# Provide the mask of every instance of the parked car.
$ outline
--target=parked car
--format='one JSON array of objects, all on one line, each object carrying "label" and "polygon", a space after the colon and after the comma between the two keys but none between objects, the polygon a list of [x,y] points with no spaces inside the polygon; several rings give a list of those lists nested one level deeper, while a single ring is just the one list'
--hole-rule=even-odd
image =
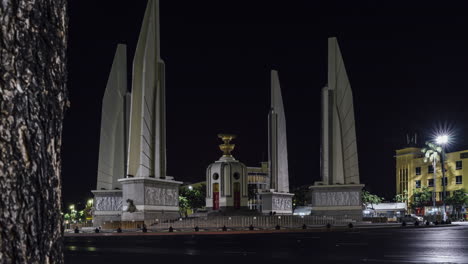
[{"label": "parked car", "polygon": [[424,221],[423,217],[415,215],[416,214],[409,214],[411,215],[406,215],[402,217],[399,218],[399,222],[414,222],[412,223],[418,222],[422,222]]}]

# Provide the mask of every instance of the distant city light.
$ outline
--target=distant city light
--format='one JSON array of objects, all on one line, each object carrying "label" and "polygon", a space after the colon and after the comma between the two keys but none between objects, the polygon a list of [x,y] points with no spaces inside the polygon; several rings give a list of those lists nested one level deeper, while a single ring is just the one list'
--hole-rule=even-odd
[{"label": "distant city light", "polygon": [[193,188],[190,184],[188,187],[189,190],[193,190]]}]

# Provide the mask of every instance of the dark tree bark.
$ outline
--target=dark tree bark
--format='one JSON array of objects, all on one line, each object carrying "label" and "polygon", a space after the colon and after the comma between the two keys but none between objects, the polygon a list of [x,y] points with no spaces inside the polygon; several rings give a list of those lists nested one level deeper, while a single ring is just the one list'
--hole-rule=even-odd
[{"label": "dark tree bark", "polygon": [[66,0],[0,0],[0,263],[63,263],[62,242],[63,233],[61,211],[61,155],[62,127],[64,112],[67,106],[66,75],[66,55],[67,33]]}]

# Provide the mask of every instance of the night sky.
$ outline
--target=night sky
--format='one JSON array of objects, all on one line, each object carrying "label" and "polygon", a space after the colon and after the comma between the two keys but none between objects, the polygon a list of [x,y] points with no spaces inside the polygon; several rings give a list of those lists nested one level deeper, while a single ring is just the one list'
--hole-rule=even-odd
[{"label": "night sky", "polygon": [[[466,104],[468,92],[468,50],[466,6],[420,5],[377,5],[375,1],[345,1],[341,2],[323,1],[175,1],[161,0],[161,55],[166,64],[167,163],[169,175],[183,182],[196,182],[204,180],[206,167],[220,157],[218,133],[233,133],[238,135],[234,156],[248,166],[256,166],[267,159],[267,117],[270,100],[270,69],[278,69],[287,121],[289,171],[291,187],[311,184],[320,178],[320,93],[327,80],[327,38],[335,35],[338,39],[353,92],[361,182],[372,192],[391,200],[395,194],[395,149],[405,146],[405,134],[416,131],[427,139],[436,129],[449,128],[454,134],[454,142],[448,151],[467,149],[468,145],[464,135],[468,130],[468,108]],[[80,201],[92,196],[90,191],[96,188],[102,99],[117,43],[127,43],[129,81],[135,48],[147,1],[69,0],[69,7],[68,86],[70,94],[71,107],[66,114],[63,139],[63,194],[65,204]]]}]

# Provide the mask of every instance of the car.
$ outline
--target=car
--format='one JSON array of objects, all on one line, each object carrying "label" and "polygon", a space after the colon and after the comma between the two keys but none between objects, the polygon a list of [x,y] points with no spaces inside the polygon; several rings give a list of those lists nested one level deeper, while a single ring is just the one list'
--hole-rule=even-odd
[{"label": "car", "polygon": [[416,214],[409,214],[411,215],[406,215],[402,217],[399,218],[399,222],[414,222],[412,223],[419,222],[423,222],[423,217],[415,215]]}]

